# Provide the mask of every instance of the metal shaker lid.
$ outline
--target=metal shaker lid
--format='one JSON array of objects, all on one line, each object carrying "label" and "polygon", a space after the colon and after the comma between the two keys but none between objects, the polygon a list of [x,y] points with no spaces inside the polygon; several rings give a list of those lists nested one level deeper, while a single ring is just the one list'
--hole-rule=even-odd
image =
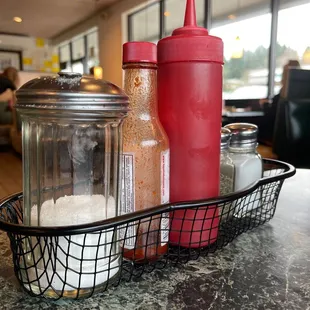
[{"label": "metal shaker lid", "polygon": [[221,149],[225,149],[227,147],[231,137],[231,131],[227,128],[221,128]]},{"label": "metal shaker lid", "polygon": [[257,142],[258,128],[256,125],[248,123],[232,123],[234,124],[229,124],[224,127],[225,128],[230,130],[232,134],[231,136],[230,145],[233,146],[241,146],[245,144],[250,144],[255,143]]},{"label": "metal shaker lid", "polygon": [[17,101],[16,109],[35,109],[54,110],[79,111],[96,113],[97,112],[127,112],[129,100],[125,92],[115,85],[106,81],[89,77],[85,77],[78,73],[66,72],[61,72],[54,76],[40,77],[32,80],[23,85],[16,93]]}]

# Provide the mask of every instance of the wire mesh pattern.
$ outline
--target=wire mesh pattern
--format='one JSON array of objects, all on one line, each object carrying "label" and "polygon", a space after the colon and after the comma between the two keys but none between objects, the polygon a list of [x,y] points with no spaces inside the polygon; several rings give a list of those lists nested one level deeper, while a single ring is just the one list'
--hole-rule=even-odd
[{"label": "wire mesh pattern", "polygon": [[23,225],[23,198],[21,193],[7,198],[0,203],[0,228],[8,233],[12,251],[15,274],[22,287],[32,296],[42,296],[56,299],[89,297],[96,291],[104,291],[110,286],[141,277],[143,273],[164,268],[170,264],[184,263],[222,248],[243,233],[269,221],[274,215],[279,194],[284,180],[296,173],[293,166],[273,160],[264,160],[264,177],[255,184],[242,191],[221,197],[198,201],[183,202],[164,205],[98,222],[76,226],[56,227],[32,227]]}]

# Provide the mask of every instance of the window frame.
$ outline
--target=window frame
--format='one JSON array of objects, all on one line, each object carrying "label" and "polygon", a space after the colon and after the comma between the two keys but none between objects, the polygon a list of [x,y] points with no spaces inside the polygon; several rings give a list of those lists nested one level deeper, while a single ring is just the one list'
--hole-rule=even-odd
[{"label": "window frame", "polygon": [[[83,42],[84,56],[78,59],[73,59],[73,54],[72,43],[76,38],[76,37],[71,39],[66,44],[68,44],[69,46],[70,60],[69,58],[68,62],[71,68],[72,64],[78,62],[82,62],[83,64],[83,68],[84,74],[88,74],[89,70],[90,69],[88,64],[89,58],[89,52],[88,54],[89,48],[88,35],[92,34],[93,33],[98,32],[98,29],[91,31],[90,31],[78,37],[83,38]],[[66,62],[61,62],[60,53],[61,48],[64,44],[62,44],[58,46],[58,52],[60,63],[60,67],[61,69]]]},{"label": "window frame", "polygon": [[[281,8],[280,0],[269,0],[271,19],[270,42],[268,57],[268,80],[267,84],[268,92],[268,98],[270,99],[274,96],[274,92],[276,64],[276,49],[277,43],[278,21],[278,14]],[[154,2],[148,4],[134,12],[127,15],[127,29],[128,41],[132,41],[133,37],[132,19],[135,14],[140,13],[156,3],[158,2]],[[204,27],[210,30],[212,21],[212,0],[205,0],[204,21]],[[159,0],[160,4],[159,8],[160,20],[159,30],[160,38],[161,40],[165,35],[165,19],[164,15],[166,2],[168,0]],[[290,0],[291,5],[292,7],[294,2],[298,6],[298,1]]]},{"label": "window frame", "polygon": [[133,41],[133,17],[138,14],[148,9],[153,6],[158,5],[159,1],[159,14],[160,18],[159,29],[159,39],[161,39],[164,37],[165,27],[164,22],[165,24],[164,18],[162,18],[165,11],[164,6],[165,8],[165,0],[160,0],[156,2],[147,3],[145,6],[127,15],[127,34],[128,42]]}]

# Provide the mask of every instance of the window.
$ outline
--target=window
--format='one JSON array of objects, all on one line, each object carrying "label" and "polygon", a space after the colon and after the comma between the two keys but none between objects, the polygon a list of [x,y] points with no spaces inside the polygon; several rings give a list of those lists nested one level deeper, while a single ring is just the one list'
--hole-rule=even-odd
[{"label": "window", "polygon": [[74,39],[72,42],[72,58],[73,60],[77,60],[85,57],[85,48],[84,37],[79,37],[81,38]]},{"label": "window", "polygon": [[[184,22],[184,15],[186,3],[186,0],[167,0],[165,3],[165,14],[164,12],[165,20],[165,34],[170,36],[174,29],[176,29],[183,26]],[[205,12],[205,0],[196,0],[196,12],[197,22],[199,26],[203,26],[204,24]]]},{"label": "window", "polygon": [[269,51],[271,27],[271,14],[267,12],[270,10],[269,1],[263,1],[262,0],[233,2],[238,6],[229,5],[225,2],[218,0],[213,0],[212,23],[212,27],[210,34],[217,36],[223,39],[225,64],[224,68],[223,99],[253,99],[266,98],[268,94],[268,77]]},{"label": "window", "polygon": [[[200,26],[204,26],[204,21],[211,21],[210,34],[222,38],[224,42],[224,51],[225,63],[224,68],[223,99],[260,99],[280,92],[283,66],[289,60],[299,60],[303,68],[310,69],[310,40],[307,35],[310,24],[310,0],[279,0],[279,7],[274,7],[278,4],[272,0],[232,0],[228,1],[218,0],[196,0],[197,21]],[[128,32],[130,40],[157,42],[160,38],[171,34],[173,30],[183,25],[186,0],[159,0],[156,2],[148,5],[128,15]],[[271,24],[273,14],[278,13],[278,25]],[[270,40],[276,36],[276,29],[278,29],[277,42]],[[211,3],[211,13],[204,7]],[[275,72],[275,84],[272,90],[273,76]],[[272,55],[270,51],[270,44],[272,44]]]},{"label": "window", "polygon": [[85,70],[86,73],[88,69],[84,67],[86,53],[85,48],[85,39],[83,35],[82,37],[76,38],[72,40],[72,62],[71,60],[72,67],[72,71],[75,72],[83,74]]},{"label": "window", "polygon": [[98,66],[99,64],[99,58],[98,33],[96,30],[95,32],[89,33],[87,36],[87,46],[88,64],[88,68],[90,68],[94,66]]},{"label": "window", "polygon": [[68,42],[64,43],[59,46],[60,62],[60,70],[71,71],[83,74],[88,74],[91,67],[99,65],[99,57],[98,34],[98,29],[92,29],[71,39],[69,43]]},{"label": "window", "polygon": [[130,30],[131,30],[130,35],[130,41],[146,41],[158,43],[157,42],[160,38],[160,2],[155,2],[157,3],[152,4],[137,12],[129,16]]},{"label": "window", "polygon": [[60,69],[63,71],[71,71],[71,63],[70,50],[70,46],[69,44],[65,44],[65,45],[59,47],[60,61]]},{"label": "window", "polygon": [[84,66],[82,60],[80,60],[72,62],[72,72],[84,74]]},{"label": "window", "polygon": [[292,7],[286,7],[290,4],[282,0],[280,3],[280,9],[278,15],[278,29],[276,55],[275,88],[276,86],[278,90],[281,86],[281,78],[284,65],[290,60],[298,60],[303,68],[310,69],[310,36],[306,35],[310,27],[310,21],[309,17],[310,9],[310,3],[300,5]]}]

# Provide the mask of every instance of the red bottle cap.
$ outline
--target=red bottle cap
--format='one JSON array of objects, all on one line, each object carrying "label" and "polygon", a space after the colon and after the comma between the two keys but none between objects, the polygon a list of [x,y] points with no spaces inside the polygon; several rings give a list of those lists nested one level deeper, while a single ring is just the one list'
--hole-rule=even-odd
[{"label": "red bottle cap", "polygon": [[187,0],[186,13],[185,12],[184,26],[173,31],[172,36],[167,37],[159,41],[157,49],[158,53],[158,63],[183,62],[193,61],[210,62],[215,62],[223,64],[223,43],[221,39],[217,37],[209,35],[207,29],[197,26],[196,17],[195,0]]},{"label": "red bottle cap", "polygon": [[128,42],[123,45],[123,63],[137,63],[141,62],[148,63],[152,63],[156,64],[157,62],[157,49],[155,44],[154,43],[146,42]]}]

